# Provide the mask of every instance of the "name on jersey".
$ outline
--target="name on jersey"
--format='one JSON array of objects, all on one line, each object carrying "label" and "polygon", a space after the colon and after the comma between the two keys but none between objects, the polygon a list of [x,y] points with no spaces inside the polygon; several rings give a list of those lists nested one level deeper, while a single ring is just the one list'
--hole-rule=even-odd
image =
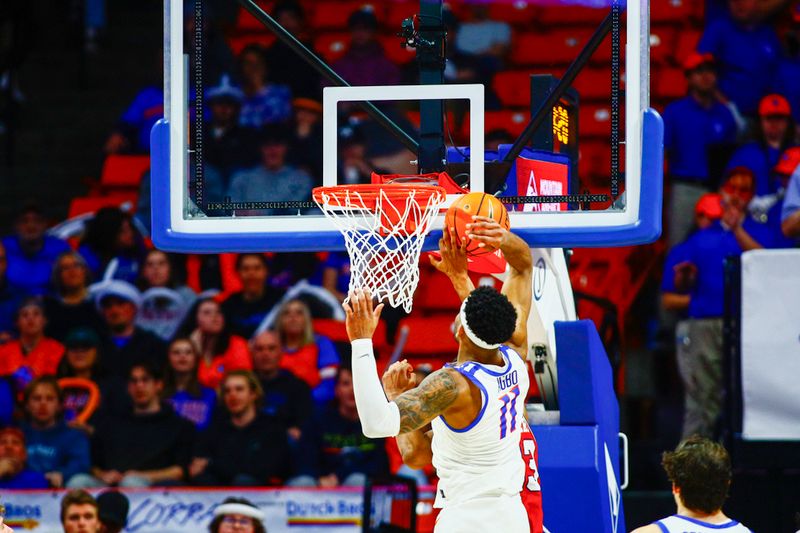
[{"label": "name on jersey", "polygon": [[515,385],[518,383],[518,374],[517,370],[514,370],[509,373],[505,375],[497,377],[498,392],[502,391]]}]

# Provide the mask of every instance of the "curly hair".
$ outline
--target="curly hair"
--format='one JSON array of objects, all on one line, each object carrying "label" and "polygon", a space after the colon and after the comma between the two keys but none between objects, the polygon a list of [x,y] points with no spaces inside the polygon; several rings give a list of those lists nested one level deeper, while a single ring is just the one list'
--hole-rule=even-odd
[{"label": "curly hair", "polygon": [[516,328],[517,314],[516,310],[507,297],[490,287],[479,287],[471,292],[464,309],[469,328],[482,340],[489,344],[499,344],[509,341]]},{"label": "curly hair", "polygon": [[695,435],[684,440],[672,451],[663,452],[662,464],[670,480],[680,491],[680,497],[685,507],[691,510],[711,514],[719,510],[727,498],[732,477],[731,461],[727,451],[723,446],[706,438]]}]

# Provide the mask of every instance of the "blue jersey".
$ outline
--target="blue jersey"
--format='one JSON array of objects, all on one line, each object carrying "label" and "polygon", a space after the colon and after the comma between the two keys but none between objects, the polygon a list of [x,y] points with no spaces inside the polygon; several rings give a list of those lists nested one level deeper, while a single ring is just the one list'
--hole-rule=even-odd
[{"label": "blue jersey", "polygon": [[655,522],[663,533],[752,533],[751,530],[735,520],[731,520],[723,524],[712,524],[698,519],[682,516],[676,514]]}]

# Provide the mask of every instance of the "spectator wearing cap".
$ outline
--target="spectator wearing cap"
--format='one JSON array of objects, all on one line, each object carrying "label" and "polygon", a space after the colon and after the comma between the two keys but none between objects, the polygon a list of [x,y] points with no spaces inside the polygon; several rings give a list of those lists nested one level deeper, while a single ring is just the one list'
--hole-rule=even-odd
[{"label": "spectator wearing cap", "polygon": [[98,210],[86,226],[86,231],[78,250],[87,263],[94,279],[117,279],[132,283],[136,282],[145,248],[141,236],[134,226],[132,216],[116,207],[105,207]]},{"label": "spectator wearing cap", "polygon": [[52,279],[53,293],[44,298],[45,313],[48,319],[45,331],[48,336],[63,342],[68,332],[74,328],[86,326],[91,328],[98,332],[103,330],[102,320],[89,291],[88,287],[91,282],[91,273],[88,266],[82,256],[76,252],[70,251],[62,254],[57,258],[52,271]]},{"label": "spectator wearing cap", "polygon": [[74,490],[67,493],[61,501],[61,506],[60,517],[64,533],[99,533],[104,532],[102,523],[99,518],[99,505],[96,499],[88,493],[82,490]]},{"label": "spectator wearing cap", "polygon": [[245,339],[232,333],[227,323],[219,303],[213,298],[200,299],[196,308],[194,318],[195,326],[189,336],[199,354],[198,377],[200,384],[213,389],[217,388],[226,372],[237,369],[251,369],[252,365]]},{"label": "spectator wearing cap", "polygon": [[120,533],[127,526],[129,507],[129,501],[125,494],[115,490],[107,490],[97,495],[98,516],[103,528],[103,533]]},{"label": "spectator wearing cap", "polygon": [[332,67],[342,78],[352,85],[397,85],[400,80],[400,69],[387,58],[383,47],[376,37],[378,26],[378,21],[372,9],[368,8],[363,8],[352,13],[348,20],[348,27],[350,34],[350,42],[347,50],[343,56],[333,63]]},{"label": "spectator wearing cap", "polygon": [[770,94],[761,99],[758,110],[759,117],[755,129],[755,139],[741,146],[732,156],[728,164],[728,169],[740,166],[746,167],[753,171],[756,179],[756,202],[760,204],[760,197],[767,196],[773,194],[778,190],[780,185],[773,177],[772,170],[778,162],[781,153],[794,144],[795,127],[789,103],[781,94]]},{"label": "spectator wearing cap", "polygon": [[278,335],[272,331],[264,331],[251,340],[250,345],[253,361],[253,369],[261,384],[264,394],[262,412],[273,418],[286,428],[292,440],[298,440],[301,435],[301,428],[312,413],[313,406],[310,388],[306,383],[281,366],[283,352]]},{"label": "spectator wearing cap", "polygon": [[303,429],[301,438],[296,451],[296,476],[287,483],[291,486],[316,486],[327,488],[342,486],[362,486],[368,477],[385,475],[388,471],[388,459],[386,453],[384,439],[371,439],[364,436],[355,403],[351,370],[346,368],[340,368],[337,375],[335,391],[335,400],[314,412]]},{"label": "spectator wearing cap", "polygon": [[298,97],[293,99],[293,117],[292,126],[293,134],[287,158],[291,164],[307,171],[314,179],[315,185],[322,185],[322,152],[319,148],[322,144],[322,102],[311,98]]},{"label": "spectator wearing cap", "polygon": [[26,388],[23,402],[26,420],[22,427],[26,442],[28,467],[33,470],[42,473],[53,488],[69,487],[71,478],[77,474],[89,472],[90,465],[89,441],[85,434],[79,430],[68,427],[63,418],[63,392],[54,376],[45,376],[36,379]]},{"label": "spectator wearing cap", "polygon": [[7,263],[6,274],[6,281],[12,286],[30,295],[38,295],[45,294],[49,291],[52,266],[59,255],[70,250],[68,244],[62,240],[45,234],[47,226],[45,216],[41,207],[36,204],[27,204],[18,214],[14,225],[16,234],[2,238],[2,243],[5,250]]},{"label": "spectator wearing cap", "polygon": [[721,218],[690,236],[682,247],[680,261],[673,267],[675,292],[685,292],[689,294],[687,313],[688,317],[684,328],[677,333],[678,364],[685,391],[685,409],[683,427],[684,438],[691,435],[713,436],[721,409],[723,389],[722,372],[723,334],[722,323],[724,297],[724,263],[727,258],[739,256],[744,251],[772,246],[773,242],[768,228],[747,216],[747,208],[754,195],[755,179],[751,171],[744,167],[737,167],[727,173],[720,190],[722,210]]},{"label": "spectator wearing cap", "polygon": [[[799,173],[796,163],[795,168],[788,180],[781,208],[781,224],[782,232],[787,239],[800,240],[800,171]],[[791,162],[787,162],[786,167],[781,167],[780,172],[787,171],[789,167],[794,164],[798,155],[795,149],[791,149]]]},{"label": "spectator wearing cap", "polygon": [[170,345],[168,351],[168,358],[162,395],[166,403],[170,404],[177,414],[193,423],[198,430],[205,430],[211,422],[217,400],[215,390],[201,385],[198,379],[198,371],[200,355],[194,343],[189,338],[176,338]]},{"label": "spectator wearing cap", "polygon": [[236,273],[241,283],[241,290],[230,295],[222,304],[222,311],[233,333],[247,339],[251,337],[265,318],[284,295],[284,291],[273,286],[270,280],[270,266],[264,254],[250,253],[245,253],[237,255],[236,262]]},{"label": "spectator wearing cap", "polygon": [[100,400],[86,422],[81,423],[76,420],[79,415],[91,407],[89,390],[85,387],[69,387],[64,390],[63,410],[64,418],[71,426],[91,434],[96,418],[106,413],[119,413],[127,411],[130,407],[130,402],[125,393],[125,380],[120,376],[106,374],[100,351],[101,339],[93,329],[85,327],[79,327],[69,331],[64,342],[66,349],[58,367],[57,378],[76,378],[94,384],[100,391]]},{"label": "spectator wearing cap", "polygon": [[112,280],[101,285],[95,294],[95,301],[105,324],[102,334],[103,340],[101,347],[104,368],[109,375],[122,377],[126,376],[133,362],[150,361],[159,366],[164,363],[166,352],[165,343],[155,335],[137,326],[135,322],[137,313],[141,303],[141,294],[132,284],[120,280]]},{"label": "spectator wearing cap", "polygon": [[755,117],[760,98],[767,93],[771,85],[781,52],[781,45],[775,30],[768,24],[759,18],[758,0],[728,0],[729,16],[712,21],[705,30],[697,48],[699,52],[713,54],[717,62],[720,89],[724,95],[734,102],[743,114]]},{"label": "spectator wearing cap", "polygon": [[711,188],[709,152],[716,146],[732,145],[736,141],[737,131],[736,120],[729,107],[722,103],[718,97],[713,57],[709,54],[692,53],[683,64],[688,84],[688,95],[668,105],[664,112],[665,134],[664,143],[669,165],[670,198],[668,214],[670,242],[673,246],[685,238],[691,226],[691,212],[700,197]]},{"label": "spectator wearing cap", "polygon": [[12,375],[20,392],[35,377],[51,374],[55,374],[59,362],[64,352],[64,346],[56,340],[46,337],[44,333],[46,319],[42,302],[40,298],[28,298],[21,303],[17,311],[15,322],[16,327],[19,333],[19,338],[0,345],[0,375]]},{"label": "spectator wearing cap", "polygon": [[214,508],[214,517],[209,526],[210,533],[266,533],[266,529],[263,523],[265,519],[264,513],[260,510],[251,502],[244,498],[228,497],[222,503]]},{"label": "spectator wearing cap", "polygon": [[228,182],[233,173],[244,168],[249,168],[258,163],[258,147],[256,130],[251,127],[240,125],[240,118],[244,96],[242,90],[232,85],[228,77],[224,76],[220,84],[207,91],[206,100],[211,116],[204,124],[205,131],[203,143],[205,162],[216,170],[223,180],[215,190],[209,190],[207,185],[204,193],[209,200],[222,201]]},{"label": "spectator wearing cap", "polygon": [[240,53],[238,59],[239,74],[241,79],[243,96],[239,118],[240,125],[258,129],[270,124],[287,122],[291,116],[291,92],[287,86],[269,82],[269,67],[264,49],[260,45],[252,44],[245,47]]},{"label": "spectator wearing cap", "polygon": [[[265,202],[310,201],[314,181],[307,172],[287,164],[287,155],[291,132],[285,127],[276,125],[266,126],[261,135],[260,146],[260,165],[234,174],[231,180],[228,195],[232,202]],[[266,215],[282,215],[297,214],[298,208],[271,208],[236,210],[237,214]]]},{"label": "spectator wearing cap", "polygon": [[784,151],[779,158],[778,162],[772,170],[772,174],[777,185],[778,190],[774,194],[761,197],[761,205],[759,211],[750,210],[754,218],[768,227],[773,238],[774,247],[789,248],[796,246],[796,240],[785,235],[782,228],[782,213],[785,198],[791,177],[800,164],[800,147],[791,147]]},{"label": "spectator wearing cap", "polygon": [[0,489],[8,490],[17,489],[45,489],[49,487],[47,479],[40,473],[26,467],[27,455],[24,435],[21,429],[10,427],[0,429]]},{"label": "spectator wearing cap", "polygon": [[0,343],[9,341],[14,335],[14,316],[19,305],[25,294],[23,290],[9,283],[6,275],[7,269],[7,259],[4,245],[0,241]]},{"label": "spectator wearing cap", "polygon": [[[293,96],[298,97],[311,98],[318,101],[322,99],[321,90],[321,78],[314,68],[305,61],[300,60],[295,52],[279,38],[266,51],[267,63],[270,67],[270,75],[274,82],[288,86]],[[313,42],[307,29],[305,11],[297,0],[284,0],[276,4],[272,12],[272,17],[285,29],[292,34],[310,50],[314,49]]]},{"label": "spectator wearing cap", "polygon": [[168,406],[162,404],[160,397],[163,387],[163,382],[158,370],[151,363],[137,363],[132,366],[127,377],[128,381],[127,390],[132,402],[132,409],[124,415],[108,415],[98,421],[92,440],[92,454],[93,460],[92,475],[79,475],[73,478],[72,486],[83,488],[112,486],[129,487],[145,487],[155,485],[174,485],[183,480],[194,441],[194,429],[191,423],[180,417]]},{"label": "spectator wearing cap", "polygon": [[260,410],[263,394],[257,377],[251,371],[235,370],[226,374],[220,386],[224,411],[201,437],[189,471],[195,483],[201,485],[257,486],[281,484],[288,476],[290,457],[286,428]]}]

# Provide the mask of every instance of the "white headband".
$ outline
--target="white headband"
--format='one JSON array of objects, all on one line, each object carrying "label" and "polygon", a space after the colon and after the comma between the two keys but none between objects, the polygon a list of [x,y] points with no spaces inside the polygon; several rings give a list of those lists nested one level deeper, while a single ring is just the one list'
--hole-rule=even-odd
[{"label": "white headband", "polygon": [[459,314],[461,322],[461,325],[467,337],[478,347],[489,350],[498,348],[502,345],[500,343],[494,344],[489,344],[478,337],[471,329],[468,324],[465,309],[469,296],[462,303]]},{"label": "white headband", "polygon": [[214,511],[214,516],[229,515],[239,515],[248,517],[259,521],[263,521],[265,517],[263,512],[252,506],[239,503],[225,503],[216,507]]}]

